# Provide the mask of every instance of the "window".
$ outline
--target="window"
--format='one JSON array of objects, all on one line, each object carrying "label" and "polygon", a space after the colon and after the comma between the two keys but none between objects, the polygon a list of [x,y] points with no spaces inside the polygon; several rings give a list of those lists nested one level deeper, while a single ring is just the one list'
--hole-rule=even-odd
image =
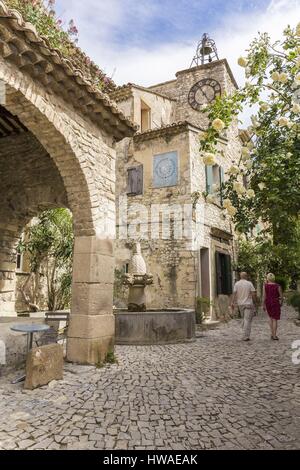
[{"label": "window", "polygon": [[127,194],[130,195],[139,195],[143,194],[143,165],[139,165],[139,166],[127,169]]},{"label": "window", "polygon": [[20,251],[19,249],[17,253],[16,266],[16,270],[18,271],[22,271],[23,260],[23,256],[21,252]]},{"label": "window", "polygon": [[151,108],[145,103],[141,100],[141,132],[144,132],[151,129]]},{"label": "window", "polygon": [[222,185],[224,182],[224,169],[218,165],[215,165],[211,166],[207,165],[205,168],[206,172],[206,193],[209,194],[215,194],[215,193],[220,191],[220,203],[222,206]]},{"label": "window", "polygon": [[217,295],[232,295],[232,277],[231,256],[221,252],[216,252],[216,273]]}]

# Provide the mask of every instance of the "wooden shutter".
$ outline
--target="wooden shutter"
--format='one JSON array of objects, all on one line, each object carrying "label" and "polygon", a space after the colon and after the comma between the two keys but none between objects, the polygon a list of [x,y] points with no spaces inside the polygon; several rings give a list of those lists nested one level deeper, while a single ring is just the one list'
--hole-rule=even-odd
[{"label": "wooden shutter", "polygon": [[136,167],[136,194],[139,195],[143,194],[143,165],[139,165],[141,166]]},{"label": "wooden shutter", "polygon": [[213,166],[209,165],[206,165],[205,169],[206,173],[206,190],[207,194],[212,194],[213,178]]},{"label": "wooden shutter", "polygon": [[223,201],[223,185],[225,181],[224,168],[220,166],[219,169],[219,174],[220,192],[220,203],[222,207]]},{"label": "wooden shutter", "polygon": [[221,257],[221,253],[217,252],[215,253],[216,267],[216,285],[217,295],[223,294],[222,293],[222,270]]},{"label": "wooden shutter", "polygon": [[128,194],[135,195],[139,195],[143,193],[143,165],[139,165],[139,166],[132,168],[128,169],[127,193]]},{"label": "wooden shutter", "polygon": [[216,252],[216,281],[217,295],[232,295],[232,271],[231,256],[220,252]]},{"label": "wooden shutter", "polygon": [[229,255],[225,255],[225,290],[224,294],[229,295],[233,294],[232,293],[232,269],[231,256]]}]

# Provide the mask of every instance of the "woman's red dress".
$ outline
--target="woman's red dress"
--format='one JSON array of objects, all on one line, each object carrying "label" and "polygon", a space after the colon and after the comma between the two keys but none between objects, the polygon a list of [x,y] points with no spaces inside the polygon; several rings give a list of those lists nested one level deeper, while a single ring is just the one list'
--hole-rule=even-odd
[{"label": "woman's red dress", "polygon": [[265,303],[267,312],[270,318],[277,320],[279,320],[281,315],[280,296],[280,289],[279,291],[280,286],[278,284],[274,283],[266,283],[265,286]]}]

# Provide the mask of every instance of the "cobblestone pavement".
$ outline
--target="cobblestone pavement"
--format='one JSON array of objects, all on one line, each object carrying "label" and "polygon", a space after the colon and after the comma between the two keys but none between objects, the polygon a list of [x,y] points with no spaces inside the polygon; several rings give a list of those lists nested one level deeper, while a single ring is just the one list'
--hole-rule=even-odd
[{"label": "cobblestone pavement", "polygon": [[203,333],[194,343],[165,346],[141,347],[117,347],[116,353],[119,363],[99,369],[66,364],[64,380],[33,391],[22,391],[22,385],[11,385],[10,380],[16,373],[0,377],[0,449],[219,449],[300,449],[300,367],[292,364],[292,341],[300,338],[300,328],[296,327],[291,319],[296,317],[285,311],[280,326],[280,342],[271,342],[266,319],[261,316],[255,318],[251,343],[242,342],[239,321],[235,320],[212,331]]}]

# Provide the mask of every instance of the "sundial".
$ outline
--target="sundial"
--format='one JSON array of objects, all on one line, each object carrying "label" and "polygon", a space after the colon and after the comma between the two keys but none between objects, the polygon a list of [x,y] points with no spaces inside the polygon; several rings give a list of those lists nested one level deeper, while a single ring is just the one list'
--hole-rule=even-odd
[{"label": "sundial", "polygon": [[154,156],[153,169],[153,179],[154,187],[164,187],[176,185],[178,181],[178,157],[177,152],[170,152],[163,154]]}]

